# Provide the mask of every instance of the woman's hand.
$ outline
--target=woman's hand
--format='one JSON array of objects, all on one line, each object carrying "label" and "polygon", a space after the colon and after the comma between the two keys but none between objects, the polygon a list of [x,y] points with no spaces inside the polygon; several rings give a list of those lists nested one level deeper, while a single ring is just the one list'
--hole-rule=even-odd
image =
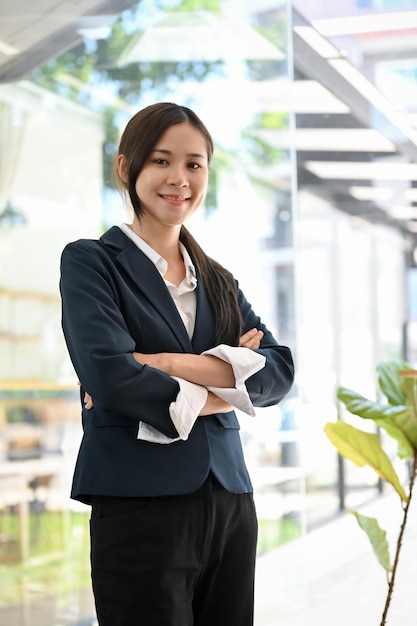
[{"label": "woman's hand", "polygon": [[[86,409],[90,409],[94,406],[92,397],[91,396],[89,393],[85,392],[84,397],[84,406]],[[81,383],[78,379],[77,383],[80,387],[81,385]]]},{"label": "woman's hand", "polygon": [[259,348],[264,334],[263,332],[255,328],[253,328],[241,336],[239,340],[239,347],[245,347],[253,350]]},{"label": "woman's hand", "polygon": [[93,402],[93,400],[90,394],[86,392],[85,391],[84,398],[84,407],[87,409],[92,409],[94,405]]},{"label": "woman's hand", "polygon": [[211,392],[208,392],[207,398],[206,402],[204,406],[201,410],[199,414],[201,417],[215,413],[225,413],[233,410],[235,408],[226,401],[220,398]]}]

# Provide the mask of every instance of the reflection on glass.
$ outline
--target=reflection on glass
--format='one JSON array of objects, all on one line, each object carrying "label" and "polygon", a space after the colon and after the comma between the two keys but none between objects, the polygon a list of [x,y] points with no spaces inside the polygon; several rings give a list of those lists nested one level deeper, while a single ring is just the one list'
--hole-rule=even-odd
[{"label": "reflection on glass", "polygon": [[[291,162],[287,147],[275,146],[268,134],[289,129],[287,102],[277,109],[275,91],[288,82],[286,8],[253,11],[231,1],[191,3],[154,3],[142,1],[111,24],[111,33],[97,29],[102,23],[83,24],[84,41],[32,71],[24,82],[6,84],[0,89],[1,115],[10,156],[7,169],[2,169],[0,277],[1,369],[1,427],[5,435],[0,460],[4,497],[1,503],[1,559],[8,573],[0,606],[19,604],[25,626],[31,624],[31,600],[51,595],[58,600],[48,606],[44,623],[57,623],[72,605],[75,620],[94,615],[89,591],[87,546],[88,510],[68,500],[68,485],[80,436],[78,384],[69,364],[60,331],[60,305],[57,288],[59,255],[66,242],[81,237],[97,237],[107,225],[127,219],[112,174],[112,162],[122,126],[135,110],[156,100],[172,100],[193,107],[212,129],[216,146],[205,210],[191,226],[210,253],[235,271],[248,292],[269,317],[265,320],[282,338],[282,342],[294,344],[293,276],[291,270],[292,222],[291,187]],[[261,417],[269,436],[257,434],[252,423],[241,431],[259,495],[260,525],[260,554],[300,534],[299,504],[290,495],[299,493],[300,474],[294,408],[288,403]],[[260,266],[271,283],[259,281]]]},{"label": "reflection on glass", "polygon": [[[304,523],[310,529],[335,514],[341,493],[355,504],[374,495],[375,485],[365,473],[351,469],[344,481],[321,427],[336,416],[335,389],[339,383],[373,395],[375,362],[382,357],[417,355],[415,297],[417,198],[416,78],[415,49],[416,2],[352,1],[342,5],[301,0],[289,4],[263,0],[256,3],[233,0],[164,0],[121,3],[127,10],[117,15],[83,15],[82,1],[69,13],[55,0],[31,11],[0,24],[0,385],[0,621],[25,626],[81,622],[95,617],[89,588],[88,511],[68,501],[69,483],[80,434],[77,382],[67,358],[61,334],[58,283],[59,256],[66,242],[82,237],[97,237],[106,226],[128,219],[114,185],[112,161],[123,123],[139,108],[157,100],[171,100],[193,107],[212,130],[216,146],[205,210],[189,225],[208,252],[234,271],[251,302],[265,312],[265,322],[296,354],[297,384],[292,397],[277,409],[261,411],[254,422],[242,418],[242,437],[256,488],[260,525],[259,554],[300,534]],[[285,610],[286,577],[273,618],[295,624],[299,613]],[[259,589],[258,620],[267,614],[271,599]],[[42,597],[44,614],[37,623],[33,606]],[[308,623],[314,623],[314,597],[310,598]],[[306,476],[306,495],[304,499],[302,476]]]}]

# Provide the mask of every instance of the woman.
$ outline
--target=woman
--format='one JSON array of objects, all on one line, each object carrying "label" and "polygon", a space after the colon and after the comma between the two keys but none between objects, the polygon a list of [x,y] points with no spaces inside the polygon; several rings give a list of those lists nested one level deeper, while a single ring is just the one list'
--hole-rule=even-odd
[{"label": "woman", "polygon": [[244,461],[234,406],[253,415],[253,407],[277,404],[292,387],[293,365],[289,349],[279,345],[252,310],[229,272],[205,255],[183,224],[204,201],[213,149],[212,139],[200,119],[188,108],[165,102],[144,108],[131,119],[122,136],[116,162],[118,177],[134,213],[132,224],[111,228],[98,240],[81,240],[68,245],[62,254],[61,281],[63,328],[71,360],[81,383],[83,434],[74,476],[71,497],[91,505],[91,557],[93,589],[100,626],[250,626],[253,622],[253,590],[257,527],[251,484]]}]

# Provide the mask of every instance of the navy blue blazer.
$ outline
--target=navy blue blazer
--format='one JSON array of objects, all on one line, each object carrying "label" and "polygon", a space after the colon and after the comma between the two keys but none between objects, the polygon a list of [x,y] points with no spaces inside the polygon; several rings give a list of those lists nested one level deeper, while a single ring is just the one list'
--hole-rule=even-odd
[{"label": "navy blue blazer", "polygon": [[[198,281],[195,331],[191,340],[160,274],[154,265],[118,227],[112,227],[98,240],[80,240],[66,246],[62,254],[60,287],[62,300],[62,326],[70,357],[81,384],[81,399],[86,389],[94,399],[94,409],[82,409],[83,436],[74,473],[71,497],[89,503],[92,495],[133,496],[153,496],[191,493],[200,487],[211,469],[227,490],[237,493],[249,492],[252,488],[243,457],[238,421],[233,411],[197,419],[187,440],[166,444],[151,443],[137,439],[138,421],[144,421],[171,438],[179,436],[169,415],[169,406],[178,394],[178,383],[160,370],[137,363],[131,354],[135,351],[146,353],[171,352],[200,353],[213,346],[213,316],[201,280]],[[277,404],[290,389],[293,381],[293,363],[289,348],[278,344],[239,290],[238,294],[243,323],[242,333],[256,327],[264,331],[264,337],[258,352],[266,356],[266,366],[247,380],[247,389],[255,407]]]}]

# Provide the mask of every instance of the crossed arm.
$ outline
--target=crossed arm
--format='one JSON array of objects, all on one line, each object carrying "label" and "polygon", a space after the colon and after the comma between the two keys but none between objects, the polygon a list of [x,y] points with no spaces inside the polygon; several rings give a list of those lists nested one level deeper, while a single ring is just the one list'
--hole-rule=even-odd
[{"label": "crossed arm", "polygon": [[[229,363],[210,355],[199,355],[183,353],[167,353],[147,354],[134,352],[133,356],[138,363],[151,366],[164,372],[170,376],[175,376],[203,386],[230,388],[235,386],[235,380],[232,367]],[[230,411],[233,407],[228,403],[209,391],[206,402],[200,413],[201,416]],[[250,330],[240,337],[239,346],[254,349],[259,348],[263,336],[263,332],[255,328]],[[89,409],[93,407],[93,400],[87,392],[84,398],[85,407]]]},{"label": "crossed arm", "polygon": [[[230,388],[235,386],[235,381],[232,366],[224,361],[214,356],[185,353],[168,353],[146,354],[134,352],[133,356],[138,363],[156,368],[171,376],[175,376],[196,384],[225,388]],[[254,328],[242,335],[239,341],[239,347],[245,347],[251,349],[259,348],[264,333]]]}]

